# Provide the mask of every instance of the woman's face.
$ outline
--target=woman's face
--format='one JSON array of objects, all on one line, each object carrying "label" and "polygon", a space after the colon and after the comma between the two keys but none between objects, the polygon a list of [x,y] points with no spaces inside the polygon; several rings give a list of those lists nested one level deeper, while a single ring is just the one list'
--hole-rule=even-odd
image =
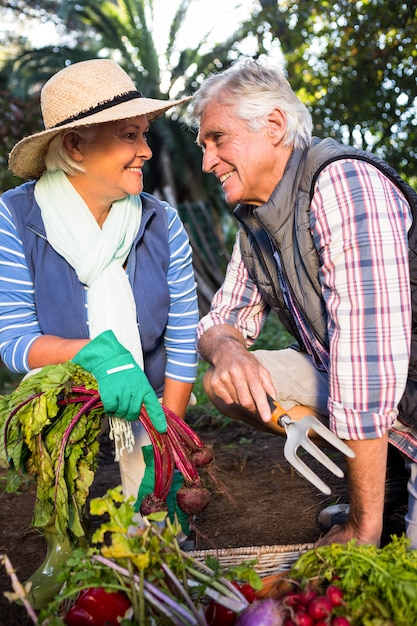
[{"label": "woman's face", "polygon": [[97,200],[109,206],[115,201],[123,198],[130,194],[139,194],[143,189],[143,177],[142,168],[144,163],[151,158],[152,153],[147,143],[146,135],[149,129],[148,120],[144,114],[130,119],[102,124],[98,126],[97,133],[92,142],[80,140],[80,158],[85,172],[77,182],[81,185],[82,190],[87,190],[90,196],[93,193],[97,195]]}]

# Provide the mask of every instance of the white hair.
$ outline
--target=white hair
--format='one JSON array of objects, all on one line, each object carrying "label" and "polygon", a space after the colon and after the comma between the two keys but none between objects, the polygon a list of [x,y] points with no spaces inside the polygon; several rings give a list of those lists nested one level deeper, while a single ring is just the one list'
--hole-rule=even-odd
[{"label": "white hair", "polygon": [[97,133],[97,125],[93,125],[83,127],[73,128],[64,131],[53,137],[48,146],[47,153],[45,157],[45,164],[46,170],[51,171],[61,170],[69,176],[73,176],[79,173],[84,173],[85,171],[83,166],[72,158],[66,149],[64,141],[66,136],[70,133],[77,135],[79,138],[89,142],[93,141]]},{"label": "white hair", "polygon": [[285,114],[287,125],[284,143],[287,147],[293,145],[297,148],[304,148],[310,145],[312,133],[312,121],[310,112],[293,91],[283,72],[277,67],[264,65],[252,59],[248,59],[243,62],[236,64],[220,73],[213,74],[206,79],[194,95],[191,104],[191,120],[198,127],[205,109],[213,100],[220,104],[234,106],[237,116],[241,119],[247,121],[250,129],[256,131],[265,126],[270,113],[277,107]]}]

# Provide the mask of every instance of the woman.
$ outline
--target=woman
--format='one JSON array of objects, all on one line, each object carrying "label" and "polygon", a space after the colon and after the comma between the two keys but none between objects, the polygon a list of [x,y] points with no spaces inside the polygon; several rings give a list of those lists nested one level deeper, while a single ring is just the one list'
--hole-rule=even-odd
[{"label": "woman", "polygon": [[136,498],[145,470],[141,447],[150,443],[137,417],[143,402],[156,428],[162,432],[166,429],[166,420],[158,399],[178,415],[184,417],[196,375],[195,330],[199,318],[191,251],[186,233],[175,209],[143,191],[143,164],[153,156],[146,140],[150,122],[170,108],[187,100],[161,101],[144,97],[121,67],[112,61],[101,59],[73,64],[60,71],[45,84],[41,93],[41,106],[45,130],[20,141],[10,153],[9,165],[14,174],[30,181],[4,193],[0,200],[0,302],[1,306],[0,329],[1,359],[14,372],[29,372],[47,365],[73,360],[96,377],[102,401],[114,435],[124,494]]}]

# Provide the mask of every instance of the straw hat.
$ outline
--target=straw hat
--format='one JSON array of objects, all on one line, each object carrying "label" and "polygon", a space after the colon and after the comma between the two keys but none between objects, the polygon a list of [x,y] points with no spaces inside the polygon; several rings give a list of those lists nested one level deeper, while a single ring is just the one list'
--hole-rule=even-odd
[{"label": "straw hat", "polygon": [[46,82],[41,91],[41,107],[45,130],[24,138],[14,146],[9,156],[9,168],[15,175],[25,179],[39,178],[45,170],[44,162],[50,140],[56,135],[64,130],[87,125],[119,120],[145,114],[150,122],[172,107],[191,99],[187,97],[173,101],[165,101],[143,97],[125,71],[114,61],[106,59],[97,59],[75,63],[59,71]]}]

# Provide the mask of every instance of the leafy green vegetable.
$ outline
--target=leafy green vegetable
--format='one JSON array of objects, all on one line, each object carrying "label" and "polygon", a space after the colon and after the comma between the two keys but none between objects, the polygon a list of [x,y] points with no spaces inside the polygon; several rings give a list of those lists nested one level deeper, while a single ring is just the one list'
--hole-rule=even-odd
[{"label": "leafy green vegetable", "polygon": [[236,611],[240,611],[248,606],[248,601],[230,581],[239,579],[244,580],[248,574],[258,587],[263,585],[258,575],[246,563],[223,571],[217,560],[211,559],[210,565],[199,562],[189,554],[181,551],[177,539],[181,526],[170,522],[165,513],[156,513],[148,517],[149,524],[139,529],[134,521],[133,499],[126,500],[119,486],[109,490],[103,497],[91,500],[91,514],[107,518],[96,531],[92,538],[93,545],[87,548],[74,550],[60,576],[64,585],[58,596],[39,614],[39,624],[51,626],[62,626],[66,611],[83,589],[97,587],[104,588],[107,592],[122,591],[127,595],[132,605],[133,618],[125,622],[142,626],[183,624],[181,626],[206,626],[203,605],[213,598]]},{"label": "leafy green vegetable", "polygon": [[83,520],[85,504],[97,465],[99,446],[98,440],[103,412],[95,378],[77,365],[67,362],[63,364],[47,366],[23,380],[11,394],[0,397],[0,466],[8,469],[7,490],[12,493],[19,489],[23,476],[28,473],[37,476],[37,493],[32,524],[37,527],[48,525],[54,520],[58,533],[65,534],[69,531],[75,538],[84,536]]},{"label": "leafy green vegetable", "polygon": [[337,577],[337,584],[344,592],[344,600],[350,616],[352,626],[409,626],[417,623],[417,551],[410,549],[410,543],[404,536],[400,537],[393,536],[390,543],[381,548],[370,545],[359,545],[353,540],[346,545],[336,544],[316,548],[308,551],[301,556],[292,567],[289,577],[304,582],[314,580],[315,584],[329,584]]}]

